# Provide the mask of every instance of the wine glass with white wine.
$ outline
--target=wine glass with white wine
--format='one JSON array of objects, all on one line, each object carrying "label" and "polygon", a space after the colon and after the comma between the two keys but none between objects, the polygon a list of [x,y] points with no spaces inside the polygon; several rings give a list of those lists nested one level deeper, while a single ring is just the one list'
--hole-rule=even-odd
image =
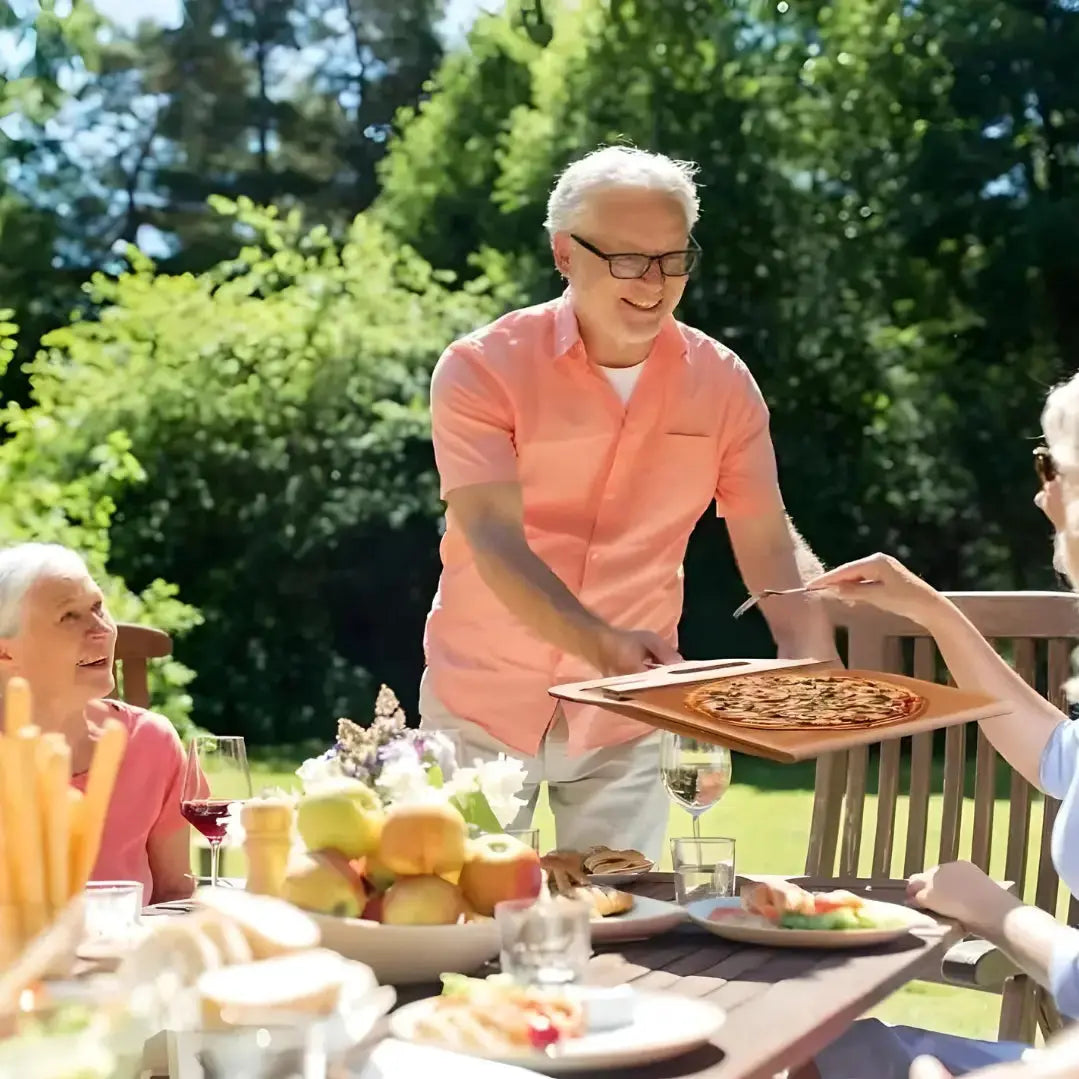
[{"label": "wine glass with white wine", "polygon": [[664,785],[670,798],[687,810],[691,817],[694,838],[700,839],[700,816],[723,797],[731,783],[732,765],[730,752],[726,747],[664,731],[661,740],[661,772]]}]

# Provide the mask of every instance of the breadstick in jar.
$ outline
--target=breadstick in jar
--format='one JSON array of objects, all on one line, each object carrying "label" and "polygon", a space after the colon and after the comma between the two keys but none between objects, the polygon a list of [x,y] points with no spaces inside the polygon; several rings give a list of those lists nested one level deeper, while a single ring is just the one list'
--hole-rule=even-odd
[{"label": "breadstick in jar", "polygon": [[71,749],[61,734],[45,734],[41,740],[39,751],[38,789],[44,827],[44,856],[48,902],[54,913],[58,914],[66,905],[71,894],[69,885],[70,835],[70,804],[68,795],[71,763]]},{"label": "breadstick in jar", "polygon": [[127,743],[127,729],[120,721],[109,719],[103,724],[96,744],[87,779],[82,818],[82,832],[78,861],[78,871],[74,883],[80,891],[93,870],[99,851],[103,827],[115,782]]}]

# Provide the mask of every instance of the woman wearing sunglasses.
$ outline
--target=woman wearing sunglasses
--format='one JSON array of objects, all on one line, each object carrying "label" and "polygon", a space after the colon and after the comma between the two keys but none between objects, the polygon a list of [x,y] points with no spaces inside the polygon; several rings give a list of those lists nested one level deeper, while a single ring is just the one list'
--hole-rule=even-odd
[{"label": "woman wearing sunglasses", "polygon": [[[962,613],[946,598],[891,557],[878,554],[824,574],[811,583],[810,588],[826,590],[849,602],[866,602],[919,623],[932,634],[958,687],[986,693],[1011,705],[1010,713],[981,722],[986,737],[1017,772],[1062,804],[1053,829],[1051,855],[1059,875],[1073,894],[1079,894],[1079,727],[1014,672]],[[907,893],[919,905],[963,924],[969,931],[995,944],[1032,978],[1053,993],[1059,1010],[1068,1017],[1079,1017],[1079,930],[1057,922],[1049,913],[1023,903],[969,862],[957,861],[911,878]],[[989,1042],[862,1019],[817,1057],[797,1079],[906,1079],[913,1061],[924,1054],[937,1059],[946,1074],[960,1075],[1001,1062],[1021,1060],[1031,1047],[1012,1042]],[[1035,500],[1056,528],[1056,564],[1079,591],[1079,375],[1051,392],[1042,416],[1047,448],[1035,457],[1043,487]],[[878,582],[878,588],[859,588],[864,581]]]}]

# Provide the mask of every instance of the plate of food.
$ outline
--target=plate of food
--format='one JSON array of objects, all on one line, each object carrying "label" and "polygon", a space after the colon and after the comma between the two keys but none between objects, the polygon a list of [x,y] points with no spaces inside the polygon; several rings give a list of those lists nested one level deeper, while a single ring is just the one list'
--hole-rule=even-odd
[{"label": "plate of food", "polygon": [[725,1012],[708,1002],[682,996],[636,992],[626,985],[613,990],[582,987],[546,989],[519,986],[501,975],[478,980],[455,975],[443,975],[443,994],[404,1006],[389,1017],[391,1034],[402,1041],[421,1044],[556,1075],[594,1069],[639,1066],[678,1056],[708,1042],[725,1022]]},{"label": "plate of food", "polygon": [[595,884],[575,885],[557,882],[549,876],[548,883],[553,894],[584,900],[592,904],[592,938],[594,942],[620,942],[645,939],[668,931],[685,922],[685,911],[676,904],[621,891],[609,885]]},{"label": "plate of food", "polygon": [[541,858],[541,864],[548,875],[559,882],[578,885],[591,884],[613,885],[630,880],[654,869],[654,862],[638,851],[631,849],[619,850],[597,845],[584,851],[566,850],[555,850]]},{"label": "plate of food", "polygon": [[929,915],[908,907],[862,898],[846,891],[810,892],[789,881],[744,884],[740,898],[701,899],[687,904],[687,914],[694,923],[718,936],[739,942],[777,947],[849,949],[890,942],[904,936],[913,929],[934,927],[938,924]]}]

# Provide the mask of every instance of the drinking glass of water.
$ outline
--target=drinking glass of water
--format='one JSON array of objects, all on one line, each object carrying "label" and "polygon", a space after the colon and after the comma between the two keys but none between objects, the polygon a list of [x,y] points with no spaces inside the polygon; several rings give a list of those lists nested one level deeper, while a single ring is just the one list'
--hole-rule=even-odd
[{"label": "drinking glass of water", "polygon": [[691,816],[694,838],[700,839],[700,815],[721,799],[730,786],[732,767],[730,751],[726,747],[665,731],[662,736],[660,751],[661,773],[666,790],[672,801],[684,807]]},{"label": "drinking glass of water", "polygon": [[735,839],[728,837],[676,838],[671,840],[672,865],[675,881],[676,900],[681,905],[701,899],[733,897],[736,879],[735,862]]},{"label": "drinking glass of water", "polygon": [[494,912],[500,940],[500,961],[502,971],[521,985],[558,986],[580,981],[591,955],[591,904],[585,900],[553,897],[504,901],[496,904]]}]

